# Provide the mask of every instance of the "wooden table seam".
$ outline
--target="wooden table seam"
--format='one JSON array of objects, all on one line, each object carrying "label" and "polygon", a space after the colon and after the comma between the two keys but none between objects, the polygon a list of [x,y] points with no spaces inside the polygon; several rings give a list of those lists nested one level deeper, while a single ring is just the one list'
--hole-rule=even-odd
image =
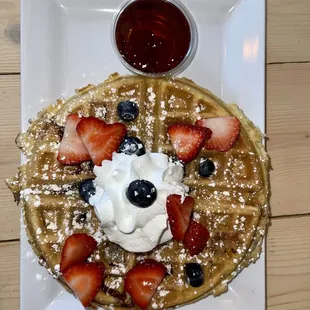
[{"label": "wooden table seam", "polygon": [[[275,62],[266,62],[265,65],[268,66],[278,65],[293,64],[305,64],[310,63],[310,60],[306,60],[304,61],[293,61]],[[12,72],[0,72],[0,76],[10,76],[21,75],[21,71]]]},{"label": "wooden table seam", "polygon": [[[305,218],[309,218],[310,220],[310,213],[305,213],[307,214],[300,214],[286,215],[270,217],[271,222],[271,226],[273,221],[285,220],[294,219]],[[14,239],[6,239],[0,240],[0,244],[8,243],[12,242],[16,242],[20,241],[20,238],[16,238]]]},{"label": "wooden table seam", "polygon": [[10,76],[21,75],[21,72],[0,72],[0,76]]},{"label": "wooden table seam", "polygon": [[304,60],[306,61],[291,61],[279,62],[281,61],[277,62],[266,62],[266,65],[275,65],[290,64],[305,64],[310,63],[310,61],[308,60]]},{"label": "wooden table seam", "polygon": [[16,242],[20,241],[20,238],[15,238],[17,239],[10,239],[4,240],[0,240],[0,244],[8,243],[12,242]]}]

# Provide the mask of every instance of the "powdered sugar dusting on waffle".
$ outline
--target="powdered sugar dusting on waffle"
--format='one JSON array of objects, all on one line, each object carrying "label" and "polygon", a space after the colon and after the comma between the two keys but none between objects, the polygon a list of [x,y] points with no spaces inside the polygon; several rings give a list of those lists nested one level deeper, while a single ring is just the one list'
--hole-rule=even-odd
[{"label": "powdered sugar dusting on waffle", "polygon": [[[38,122],[34,121],[31,133],[19,136],[19,144],[28,157],[26,166],[19,174],[18,181],[12,182],[12,187],[18,187],[19,198],[24,206],[27,227],[34,231],[34,248],[45,256],[39,260],[56,277],[63,241],[74,232],[85,232],[93,236],[99,243],[99,251],[91,258],[95,261],[104,261],[112,277],[109,288],[122,292],[123,274],[134,265],[136,261],[150,256],[166,265],[168,272],[151,304],[153,308],[171,307],[184,301],[182,292],[186,291],[196,298],[199,292],[188,285],[184,276],[184,264],[191,262],[200,263],[208,277],[203,290],[218,294],[226,287],[228,282],[247,264],[256,260],[259,254],[260,244],[265,231],[264,219],[268,211],[268,206],[259,193],[265,186],[262,176],[262,162],[267,163],[268,159],[263,153],[259,154],[247,134],[254,131],[251,126],[242,134],[240,143],[227,153],[219,154],[214,152],[202,151],[196,160],[186,166],[185,183],[191,187],[191,194],[196,200],[193,218],[207,226],[212,234],[206,248],[200,255],[192,257],[184,249],[181,243],[171,242],[159,247],[145,256],[126,253],[120,248],[113,248],[111,257],[104,249],[111,246],[102,232],[91,207],[80,199],[76,185],[82,180],[93,176],[91,164],[68,167],[62,167],[55,160],[66,115],[73,112],[86,116],[92,115],[111,123],[120,121],[115,111],[120,100],[131,100],[139,105],[141,115],[136,121],[128,124],[128,131],[142,140],[148,150],[163,152],[173,156],[173,150],[166,134],[167,127],[174,122],[184,121],[194,123],[196,119],[230,114],[226,107],[222,107],[214,96],[198,88],[188,81],[175,79],[171,81],[147,79],[138,77],[119,79],[113,76],[105,85],[98,88],[91,86],[79,92],[77,97],[68,101],[60,100],[48,110]],[[216,167],[214,175],[209,179],[201,179],[197,173],[197,163],[206,158],[212,160]],[[113,308],[117,309],[120,301],[108,296]],[[214,281],[216,275],[221,275],[219,282]]]}]

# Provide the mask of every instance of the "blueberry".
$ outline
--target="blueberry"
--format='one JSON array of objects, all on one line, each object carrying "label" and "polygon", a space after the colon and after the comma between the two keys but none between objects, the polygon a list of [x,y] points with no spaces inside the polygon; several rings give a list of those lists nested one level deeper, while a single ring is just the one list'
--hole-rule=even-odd
[{"label": "blueberry", "polygon": [[120,146],[118,150],[118,153],[123,153],[127,155],[131,155],[135,154],[138,156],[144,155],[145,153],[145,148],[141,140],[135,137],[125,137]]},{"label": "blueberry", "polygon": [[153,204],[157,197],[157,191],[154,185],[150,182],[146,180],[134,180],[136,181],[132,181],[127,189],[126,194],[127,199],[134,205],[138,207],[145,208],[149,207]]},{"label": "blueberry", "polygon": [[203,177],[208,177],[212,175],[215,169],[215,167],[214,163],[210,160],[207,159],[200,162],[199,171],[199,175]]},{"label": "blueberry", "polygon": [[132,121],[138,117],[139,111],[138,107],[136,103],[131,101],[123,101],[119,103],[117,107],[117,111],[119,118],[123,120],[124,121]]},{"label": "blueberry", "polygon": [[202,269],[200,265],[196,263],[187,263],[185,266],[185,273],[187,281],[192,287],[198,287],[202,285],[204,281],[204,274]]},{"label": "blueberry", "polygon": [[83,181],[79,184],[79,192],[82,198],[88,203],[91,196],[95,194],[95,186],[93,182],[94,179],[87,179]]}]

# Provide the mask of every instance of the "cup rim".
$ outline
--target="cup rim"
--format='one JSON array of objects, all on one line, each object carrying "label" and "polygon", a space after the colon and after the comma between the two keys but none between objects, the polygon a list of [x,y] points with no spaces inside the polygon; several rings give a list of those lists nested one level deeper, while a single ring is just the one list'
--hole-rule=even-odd
[{"label": "cup rim", "polygon": [[121,54],[117,46],[115,32],[117,23],[119,18],[126,8],[134,2],[138,1],[140,0],[125,0],[119,7],[113,17],[112,22],[110,34],[113,48],[118,58],[125,67],[130,71],[135,74],[151,77],[160,77],[177,75],[184,71],[190,64],[195,56],[197,50],[198,44],[198,32],[196,23],[192,15],[184,4],[179,0],[153,0],[156,1],[164,1],[168,2],[172,4],[179,9],[186,19],[188,23],[190,28],[190,32],[191,36],[190,43],[188,50],[182,61],[175,67],[170,70],[165,72],[153,73],[147,73],[135,68],[128,63]]}]

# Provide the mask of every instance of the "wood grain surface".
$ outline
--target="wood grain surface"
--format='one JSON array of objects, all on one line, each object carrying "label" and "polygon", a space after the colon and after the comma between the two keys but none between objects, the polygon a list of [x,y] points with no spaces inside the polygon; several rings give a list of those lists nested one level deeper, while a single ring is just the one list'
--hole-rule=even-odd
[{"label": "wood grain surface", "polygon": [[271,203],[273,216],[310,213],[309,193],[310,187],[310,63],[287,64],[273,65],[267,66],[267,134],[269,139],[267,143],[267,148],[271,158],[273,169],[271,173],[272,194]]},{"label": "wood grain surface", "polygon": [[20,0],[0,0],[0,73],[12,73],[20,71],[20,4]]},{"label": "wood grain surface", "polygon": [[310,244],[309,240],[310,230],[310,216],[300,216],[274,219],[268,235],[267,242],[268,247],[267,256],[267,300],[268,310],[310,310]]},{"label": "wood grain surface", "polygon": [[1,178],[0,185],[0,199],[1,203],[0,214],[0,222],[4,224],[0,226],[0,240],[10,240],[19,238],[19,217],[20,211],[13,199],[12,194],[8,190],[5,184],[5,179],[14,176],[17,172],[16,168],[20,162],[20,154],[14,142],[20,127],[20,75],[2,75],[0,78],[0,103],[1,109],[0,132],[0,152],[1,156],[0,163]]},{"label": "wood grain surface", "polygon": [[20,271],[19,262],[19,241],[14,242],[8,242],[0,243],[0,310],[19,310],[19,282],[19,269]]},{"label": "wood grain surface", "polygon": [[267,4],[267,44],[268,48],[267,59],[267,63],[299,62],[303,62],[310,61],[310,7],[309,0],[266,0]]},{"label": "wood grain surface", "polygon": [[[272,198],[271,203],[273,218],[267,241],[267,310],[310,310],[310,171],[310,4],[310,0],[267,0],[267,73],[267,132],[268,138],[267,147],[272,160],[273,171],[271,173]],[[20,156],[14,144],[15,137],[19,130],[20,109],[19,70],[19,0],[0,1],[0,150],[1,154],[0,167],[0,310],[19,310],[19,211],[14,202],[11,194],[4,185],[4,179],[15,174]]]}]

